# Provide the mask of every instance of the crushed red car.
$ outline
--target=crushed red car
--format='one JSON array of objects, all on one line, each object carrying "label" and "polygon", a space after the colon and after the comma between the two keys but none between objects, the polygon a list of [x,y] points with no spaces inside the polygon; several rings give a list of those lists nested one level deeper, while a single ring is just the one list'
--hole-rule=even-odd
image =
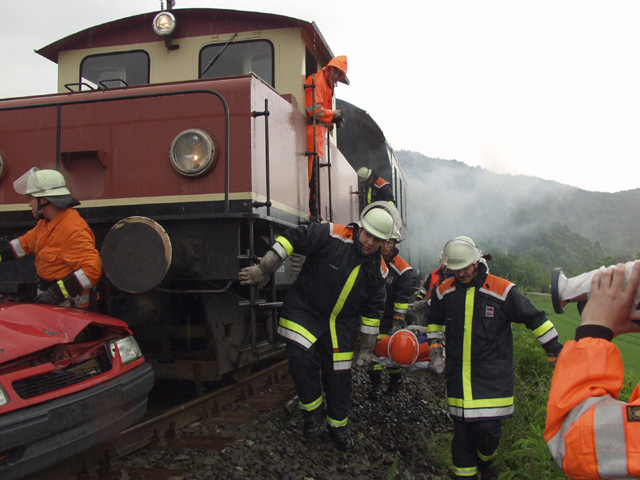
[{"label": "crushed red car", "polygon": [[17,479],[44,469],[109,438],[139,420],[146,412],[148,395],[153,385],[154,375],[151,367],[145,360],[126,323],[101,314],[55,306],[0,302],[0,478],[4,480]]}]

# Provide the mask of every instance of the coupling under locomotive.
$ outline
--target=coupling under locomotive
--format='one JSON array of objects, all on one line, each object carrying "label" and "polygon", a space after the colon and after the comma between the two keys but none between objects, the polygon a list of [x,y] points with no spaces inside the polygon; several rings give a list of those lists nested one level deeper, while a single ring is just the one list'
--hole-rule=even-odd
[{"label": "coupling under locomotive", "polygon": [[[34,226],[25,198],[13,191],[12,182],[31,167],[61,170],[73,195],[83,203],[77,208],[93,229],[105,270],[98,290],[100,311],[127,321],[159,378],[188,379],[200,385],[229,373],[247,372],[253,362],[280,352],[282,345],[276,340],[277,308],[304,260],[295,256],[278,270],[272,288],[263,291],[238,285],[237,271],[262,257],[279,232],[309,220],[303,79],[321,69],[334,56],[315,24],[283,16],[218,9],[178,9],[137,15],[92,27],[42,47],[37,53],[58,64],[59,94],[0,100],[0,236],[9,241]],[[358,218],[358,191],[356,171],[337,147],[337,131],[330,133],[328,161],[320,169],[320,217],[345,224]],[[0,293],[29,301],[35,290],[35,272],[31,258],[4,265],[0,272]]]}]

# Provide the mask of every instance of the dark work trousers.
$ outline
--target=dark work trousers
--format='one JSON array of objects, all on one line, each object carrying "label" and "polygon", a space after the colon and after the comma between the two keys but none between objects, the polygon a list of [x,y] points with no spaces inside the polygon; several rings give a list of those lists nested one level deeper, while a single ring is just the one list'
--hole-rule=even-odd
[{"label": "dark work trousers", "polygon": [[[490,468],[494,458],[500,441],[501,433],[501,420],[488,420],[473,422],[463,422],[453,418],[454,430],[454,434],[451,446],[452,458],[454,470],[465,470],[470,473],[476,468],[481,473],[486,471]],[[456,475],[455,478],[477,478],[474,476]]]},{"label": "dark work trousers", "polygon": [[323,388],[325,393],[327,408],[326,412],[329,419],[339,422],[345,421],[348,417],[352,380],[352,374],[350,369],[336,372],[333,368],[333,350],[330,331],[328,330],[307,350],[293,343],[288,344],[289,362],[290,370],[300,402],[306,404],[313,402],[321,397]]}]

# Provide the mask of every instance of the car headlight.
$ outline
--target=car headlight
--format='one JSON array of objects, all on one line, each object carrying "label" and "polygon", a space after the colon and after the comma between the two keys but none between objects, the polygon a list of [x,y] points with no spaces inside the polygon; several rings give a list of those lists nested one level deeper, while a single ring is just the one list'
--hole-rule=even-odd
[{"label": "car headlight", "polygon": [[140,348],[137,342],[133,336],[129,336],[110,343],[110,349],[112,357],[115,358],[116,354],[116,344],[120,354],[121,362],[125,365],[143,356]]},{"label": "car headlight", "polygon": [[202,175],[215,166],[217,158],[217,149],[213,139],[207,132],[199,129],[189,129],[179,134],[172,143],[170,151],[170,156],[173,167],[182,175],[190,177],[197,177]]},{"label": "car headlight", "polygon": [[0,388],[0,406],[2,406],[8,403],[9,403],[9,398],[1,385]]}]

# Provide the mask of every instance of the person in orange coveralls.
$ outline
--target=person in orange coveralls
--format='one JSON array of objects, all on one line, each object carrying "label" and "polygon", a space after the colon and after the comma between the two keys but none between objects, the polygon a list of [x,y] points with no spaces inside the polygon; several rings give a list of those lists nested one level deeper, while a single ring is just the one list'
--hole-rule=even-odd
[{"label": "person in orange coveralls", "polygon": [[88,308],[90,290],[97,284],[102,272],[102,264],[100,256],[95,247],[94,234],[85,221],[73,207],[80,204],[67,189],[64,177],[60,172],[53,170],[41,170],[34,167],[14,182],[15,192],[28,196],[33,216],[39,221],[35,227],[20,237],[0,245],[0,261],[14,260],[29,255],[35,255],[35,265],[37,274],[38,294],[34,299],[35,303],[69,306],[80,308]]},{"label": "person in orange coveralls", "polygon": [[[347,56],[337,56],[329,61],[327,65],[319,72],[309,76],[305,81],[305,96],[307,120],[308,181],[309,185],[309,207],[310,215],[317,216],[316,205],[317,198],[314,160],[323,158],[325,143],[327,135],[327,130],[332,130],[335,123],[339,126],[344,119],[341,110],[332,110],[332,102],[335,88],[338,82],[350,84],[346,77],[347,71]],[[317,152],[317,156],[312,153]]]},{"label": "person in orange coveralls", "polygon": [[613,337],[626,333],[640,332],[640,325],[632,320],[631,313],[634,308],[634,296],[640,283],[640,260],[634,264],[625,289],[624,264],[619,264],[596,274],[591,282],[591,295],[582,313],[580,326],[576,329],[575,340],[567,342],[559,356],[553,377],[548,402],[544,438],[555,461],[570,479],[640,478],[640,385],[635,386],[628,403],[617,399],[623,383],[624,369],[619,350],[611,341]]}]

